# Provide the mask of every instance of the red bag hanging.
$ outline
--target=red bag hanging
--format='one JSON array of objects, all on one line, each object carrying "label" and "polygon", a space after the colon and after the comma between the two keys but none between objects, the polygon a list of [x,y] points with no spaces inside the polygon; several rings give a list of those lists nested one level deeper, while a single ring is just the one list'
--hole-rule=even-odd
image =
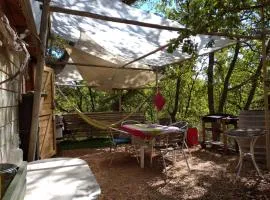
[{"label": "red bag hanging", "polygon": [[198,137],[198,129],[196,128],[188,128],[187,133],[187,145],[190,147],[195,146],[199,144]]},{"label": "red bag hanging", "polygon": [[158,111],[160,111],[164,106],[166,101],[165,100],[165,99],[159,91],[158,91],[155,96],[154,99],[154,103]]}]

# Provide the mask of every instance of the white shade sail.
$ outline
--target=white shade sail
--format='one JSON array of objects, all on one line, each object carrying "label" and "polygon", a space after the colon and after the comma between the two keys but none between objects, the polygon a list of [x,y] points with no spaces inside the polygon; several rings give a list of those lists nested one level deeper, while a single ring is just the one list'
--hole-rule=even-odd
[{"label": "white shade sail", "polygon": [[[53,33],[60,36],[69,41],[76,42],[72,52],[77,52],[69,54],[74,62],[78,61],[89,64],[109,65],[118,68],[129,62],[134,60],[156,49],[169,43],[171,39],[178,38],[178,32],[172,31],[114,22],[56,12],[51,14],[51,28]],[[183,28],[185,27],[176,22],[126,5],[118,0],[51,0],[51,6],[97,14],[104,16],[137,21],[142,22],[173,27]],[[103,87],[102,84],[109,80],[114,81],[119,80],[119,84],[114,85],[122,88],[128,83],[127,78],[132,80],[132,86],[137,87],[154,80],[153,78],[145,79],[154,73],[150,72],[143,72],[145,80],[138,84],[133,84],[139,82],[142,77],[142,72],[138,71],[129,72],[120,70],[115,71],[109,70],[105,73],[105,69],[81,67],[77,67],[83,78],[86,78],[89,83],[97,83],[98,87]],[[126,67],[148,68],[152,66],[159,67],[178,62],[192,57],[182,51],[180,46],[174,53],[170,54],[164,49],[148,56]],[[235,41],[223,37],[203,35],[199,35],[188,38],[198,45],[198,55],[202,55],[233,44]],[[214,42],[210,49],[206,47],[210,40]],[[113,74],[113,79],[105,74]],[[97,80],[102,77],[101,74],[104,75],[104,79]],[[125,73],[130,75],[126,77]]]},{"label": "white shade sail", "polygon": [[[153,71],[138,70],[134,70],[130,68],[121,69],[114,63],[104,60],[100,58],[86,53],[74,47],[70,47],[66,49],[70,56],[70,61],[76,63],[90,63],[94,66],[81,66],[67,65],[60,74],[57,75],[57,83],[63,84],[77,80],[86,80],[89,86],[95,87],[102,90],[123,89],[137,88],[145,86],[147,83],[155,81],[155,75]],[[112,68],[94,67],[95,65],[109,66]],[[115,62],[119,63],[120,61],[114,59]]]}]

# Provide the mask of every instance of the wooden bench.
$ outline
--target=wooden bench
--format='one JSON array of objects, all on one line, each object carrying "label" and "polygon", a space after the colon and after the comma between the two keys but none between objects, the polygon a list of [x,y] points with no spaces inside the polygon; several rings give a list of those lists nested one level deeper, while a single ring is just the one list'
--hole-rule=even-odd
[{"label": "wooden bench", "polygon": [[[63,117],[64,128],[63,137],[65,138],[70,137],[74,139],[83,138],[100,137],[104,137],[108,136],[108,134],[107,130],[101,129],[99,129],[87,123],[76,114],[74,113],[70,113],[72,114],[64,114]],[[86,115],[92,119],[93,119],[105,124],[113,124],[127,117],[131,113],[123,112],[94,112],[90,113],[83,113]],[[134,113],[125,120],[136,120],[136,121],[144,123],[145,121],[145,117],[143,113],[137,113]]]}]

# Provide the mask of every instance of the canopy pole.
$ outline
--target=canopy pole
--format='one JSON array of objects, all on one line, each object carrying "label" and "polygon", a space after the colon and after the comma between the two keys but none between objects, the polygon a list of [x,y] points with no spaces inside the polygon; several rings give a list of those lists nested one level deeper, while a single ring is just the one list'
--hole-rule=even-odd
[{"label": "canopy pole", "polygon": [[158,86],[158,71],[156,69],[155,73],[156,77],[156,91],[157,93],[159,89]]},{"label": "canopy pole", "polygon": [[[159,90],[158,83],[158,70],[155,71],[156,79],[156,94],[157,94]],[[159,111],[157,108],[156,115],[156,122],[159,123]]]},{"label": "canopy pole", "polygon": [[121,68],[127,67],[126,66],[131,64],[142,59],[151,55],[157,52],[162,50],[167,47],[174,42],[170,42],[165,45],[161,46],[154,50],[148,53],[133,60],[121,66]]},{"label": "canopy pole", "polygon": [[43,73],[45,64],[45,60],[46,42],[48,29],[49,7],[50,0],[44,0],[41,19],[40,30],[40,52],[37,59],[38,61],[36,68],[36,72],[35,81],[33,103],[32,112],[32,116],[30,134],[29,140],[28,157],[28,161],[32,161],[35,160],[35,154],[37,146],[37,142],[40,142],[36,139],[38,138],[39,115],[41,98],[42,82]]},{"label": "canopy pole", "polygon": [[262,41],[261,39],[262,45],[262,60],[263,78],[264,96],[264,101],[265,119],[265,128],[267,132],[266,135],[265,147],[266,149],[266,165],[269,170],[270,168],[270,146],[269,125],[269,111],[268,92],[269,88],[270,90],[268,83],[268,75],[266,63],[266,48],[265,41],[266,43],[265,24],[265,20],[264,9],[262,6],[261,10],[261,14],[262,32]]},{"label": "canopy pole", "polygon": [[[81,66],[92,67],[101,68],[116,69],[124,69],[119,67],[114,66],[110,66],[98,65],[84,63],[70,62],[53,62],[48,64],[53,65],[70,65]],[[153,71],[155,70],[148,68],[150,69],[146,68],[140,68],[131,67],[127,68],[128,70],[143,71]]]}]

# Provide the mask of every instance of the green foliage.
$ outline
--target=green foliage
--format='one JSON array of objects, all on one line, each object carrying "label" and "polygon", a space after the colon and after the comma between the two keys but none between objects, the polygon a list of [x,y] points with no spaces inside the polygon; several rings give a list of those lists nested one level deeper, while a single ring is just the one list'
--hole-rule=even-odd
[{"label": "green foliage", "polygon": [[[64,96],[61,93],[57,88],[55,97],[56,103],[56,109],[57,113],[73,112],[74,108],[78,108],[81,112],[91,112],[114,111],[119,111],[119,103],[120,93],[115,91],[107,92],[96,90],[92,88],[86,86],[86,83],[82,81],[83,82],[77,82],[77,85],[82,85],[82,87],[63,86],[59,86]],[[121,105],[122,111],[127,112],[133,112],[142,102],[146,102],[139,108],[138,112],[142,112],[146,114],[147,118],[152,121],[155,121],[154,106],[153,108],[152,98],[154,94],[152,89],[146,89],[144,90],[133,90],[125,91],[121,92]]]},{"label": "green foliage", "polygon": [[[222,1],[218,0],[163,0],[155,7],[158,11],[171,19],[174,19],[187,26],[189,30],[179,32],[179,36],[169,48],[168,51],[172,52],[181,44],[184,51],[192,55],[198,46],[186,39],[189,35],[193,35],[197,33],[214,32],[221,32],[231,34],[235,34],[252,35],[258,33],[258,29],[263,24],[259,22],[259,10],[248,10],[238,12],[234,11],[241,7],[254,5],[257,3],[252,0],[234,1],[236,0],[226,0]],[[179,64],[167,66],[163,71],[163,77],[159,84],[160,90],[166,101],[164,109],[158,113],[158,117],[169,117],[175,105],[175,100],[176,80],[180,78],[180,90],[177,114],[175,118],[189,121],[192,125],[200,127],[200,116],[208,114],[207,79],[207,75],[208,59],[207,55],[199,58],[195,57],[190,60]],[[261,43],[257,41],[242,41],[240,51],[236,61],[235,67],[229,81],[228,92],[227,98],[224,107],[224,112],[236,115],[243,109],[249,96],[253,78],[260,61]],[[61,88],[70,101],[66,101],[63,97],[56,93],[56,99],[59,112],[72,110],[73,105],[75,105],[85,112],[100,111],[108,111],[117,108],[119,100],[119,93],[106,93],[84,87],[79,88],[61,87]],[[158,118],[152,100],[152,98],[155,93],[155,89],[145,89],[143,90],[124,91],[122,94],[122,109],[128,112],[132,112],[141,102],[146,101],[140,110],[145,113],[147,120],[155,122]],[[220,101],[221,94],[224,90],[223,85],[232,60],[234,56],[234,46],[215,52],[214,79],[214,97],[216,110]],[[250,108],[260,108],[263,97],[262,76],[259,76],[258,83],[252,103]],[[148,0],[143,0],[134,2],[137,6]],[[212,39],[207,47],[210,47],[216,42]],[[266,18],[269,19],[269,7],[266,10]],[[150,0],[151,5],[155,4],[156,0]],[[270,26],[267,21],[266,26]]]},{"label": "green foliage", "polygon": [[57,112],[70,112],[74,111],[74,108],[77,108],[83,112],[104,111],[111,110],[111,103],[113,99],[113,98],[109,100],[106,100],[114,95],[110,94],[106,94],[105,92],[97,91],[91,88],[87,87],[84,82],[77,82],[78,85],[85,85],[85,86],[80,87],[64,86],[58,86],[66,97],[67,97],[67,99],[60,93],[58,89],[56,91],[56,96],[55,96],[57,108]]},{"label": "green foliage", "polygon": [[[192,125],[198,125],[200,121],[200,117],[208,113],[207,107],[207,100],[205,82],[202,77],[199,77],[200,71],[195,64],[196,64],[196,59],[190,60],[185,62],[180,65],[173,65],[166,68],[165,76],[160,83],[161,93],[165,96],[166,100],[166,104],[164,108],[159,115],[161,117],[169,117],[169,113],[174,109],[175,93],[175,81],[179,76],[181,81],[179,86],[181,87],[180,92],[179,107],[176,118],[185,120],[189,121]],[[193,83],[195,85],[192,87]]]}]

